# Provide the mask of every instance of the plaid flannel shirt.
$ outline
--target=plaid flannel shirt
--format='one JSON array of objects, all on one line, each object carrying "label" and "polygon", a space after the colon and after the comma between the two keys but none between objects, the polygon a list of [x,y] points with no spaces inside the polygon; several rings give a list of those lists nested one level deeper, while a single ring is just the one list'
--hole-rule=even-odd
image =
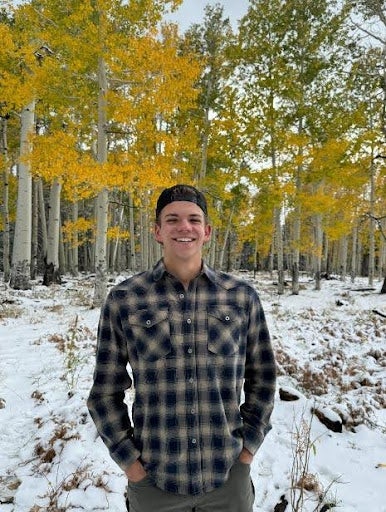
[{"label": "plaid flannel shirt", "polygon": [[[275,361],[263,310],[255,289],[244,280],[214,271],[204,264],[201,272],[186,291],[180,282],[167,273],[161,259],[152,270],[136,275],[117,285],[111,290],[102,309],[98,333],[98,343],[93,385],[88,400],[88,408],[100,435],[117,464],[124,470],[139,458],[156,486],[170,492],[189,495],[205,493],[223,484],[243,447],[255,454],[269,428],[275,390]],[[124,400],[124,390],[133,386],[135,391],[131,422]],[[126,370],[130,365],[132,378]]]}]

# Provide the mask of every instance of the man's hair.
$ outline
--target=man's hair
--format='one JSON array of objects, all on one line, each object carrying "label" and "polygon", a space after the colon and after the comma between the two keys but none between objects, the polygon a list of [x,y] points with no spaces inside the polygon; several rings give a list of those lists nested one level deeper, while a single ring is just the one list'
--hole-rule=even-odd
[{"label": "man's hair", "polygon": [[201,208],[204,213],[205,217],[207,217],[207,204],[206,199],[203,193],[194,187],[189,185],[182,184],[178,184],[168,188],[164,189],[160,195],[157,201],[156,212],[156,220],[158,223],[162,209],[167,205],[175,201],[186,201],[191,202],[197,204]]}]

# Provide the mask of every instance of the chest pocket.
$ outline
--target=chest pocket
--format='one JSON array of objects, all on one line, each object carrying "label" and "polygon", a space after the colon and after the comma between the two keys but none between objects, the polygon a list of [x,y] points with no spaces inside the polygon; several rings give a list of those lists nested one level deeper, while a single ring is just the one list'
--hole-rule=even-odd
[{"label": "chest pocket", "polygon": [[139,358],[152,362],[156,361],[166,356],[171,353],[172,349],[170,338],[170,327],[168,310],[159,310],[145,309],[129,315],[128,321],[133,334],[136,347]]},{"label": "chest pocket", "polygon": [[208,349],[211,353],[225,357],[228,356],[234,355],[239,352],[240,345],[241,329],[242,321],[241,312],[235,309],[224,306],[217,306],[215,307],[211,307],[208,311]]}]

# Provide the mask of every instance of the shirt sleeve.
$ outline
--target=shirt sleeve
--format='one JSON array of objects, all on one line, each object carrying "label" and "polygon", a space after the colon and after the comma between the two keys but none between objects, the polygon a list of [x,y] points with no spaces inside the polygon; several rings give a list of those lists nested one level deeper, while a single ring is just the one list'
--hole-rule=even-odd
[{"label": "shirt sleeve", "polygon": [[132,381],[127,371],[128,358],[127,347],[121,324],[118,305],[114,298],[113,292],[110,292],[102,309],[98,327],[96,361],[92,385],[87,402],[88,409],[101,438],[109,450],[111,457],[124,471],[140,457],[140,453],[135,447],[132,440],[133,428],[130,421],[126,404],[124,402],[125,390],[132,386]]},{"label": "shirt sleeve", "polygon": [[243,429],[244,447],[254,455],[262,443],[267,432],[271,429],[270,418],[273,409],[276,383],[276,367],[274,354],[264,312],[257,294],[254,290],[251,296],[247,341],[247,347],[244,388],[245,401],[241,405],[240,410],[243,421]]}]

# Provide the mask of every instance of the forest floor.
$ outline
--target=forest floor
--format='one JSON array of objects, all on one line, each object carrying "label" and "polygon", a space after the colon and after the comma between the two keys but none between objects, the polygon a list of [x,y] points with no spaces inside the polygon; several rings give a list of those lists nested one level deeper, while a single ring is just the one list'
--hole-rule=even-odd
[{"label": "forest floor", "polygon": [[[314,281],[303,278],[300,295],[291,295],[290,289],[280,296],[270,276],[241,273],[258,288],[266,314],[276,354],[279,373],[278,388],[272,421],[273,427],[254,460],[251,470],[256,489],[255,512],[274,512],[275,504],[289,502],[286,511],[319,512],[334,510],[341,512],[386,512],[386,296],[379,293],[382,283],[377,282],[374,290],[368,290],[367,281],[359,278],[354,283],[334,279],[323,282],[322,291],[314,291]],[[93,289],[93,276],[82,276],[76,279],[66,276],[64,285],[45,287],[35,281],[30,291],[14,291],[0,284],[0,512],[123,511],[126,481],[121,471],[111,460],[88,414],[85,401],[91,386],[99,311],[91,308]],[[297,400],[286,401],[284,394]],[[127,276],[116,276],[115,283]]]}]

